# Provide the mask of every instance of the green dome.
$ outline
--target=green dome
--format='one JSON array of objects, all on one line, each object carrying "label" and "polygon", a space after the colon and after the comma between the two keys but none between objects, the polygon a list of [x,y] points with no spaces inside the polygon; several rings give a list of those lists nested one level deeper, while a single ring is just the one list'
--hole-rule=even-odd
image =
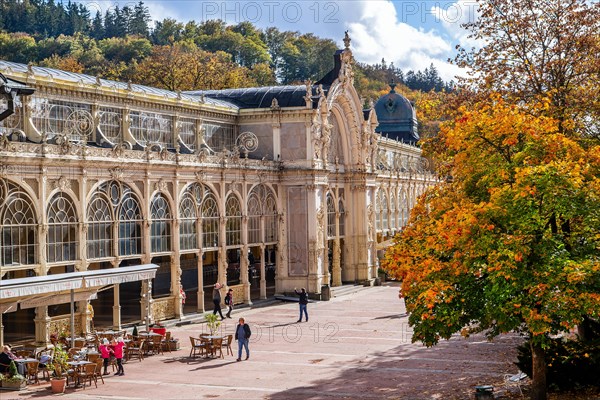
[{"label": "green dome", "polygon": [[375,105],[375,110],[379,124],[375,131],[392,139],[410,143],[416,143],[419,139],[415,109],[412,103],[403,96],[395,92],[395,82],[390,83],[391,89],[389,93],[381,97]]}]

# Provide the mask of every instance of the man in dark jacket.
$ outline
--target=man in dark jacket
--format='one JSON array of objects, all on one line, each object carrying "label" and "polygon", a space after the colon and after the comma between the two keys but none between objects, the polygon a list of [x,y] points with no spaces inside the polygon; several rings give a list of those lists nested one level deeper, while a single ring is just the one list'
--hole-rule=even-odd
[{"label": "man in dark jacket", "polygon": [[251,335],[251,331],[249,327],[245,322],[244,318],[240,318],[239,323],[236,328],[235,333],[235,338],[238,342],[238,356],[237,361],[241,361],[242,351],[243,346],[246,352],[246,360],[250,359],[249,358],[249,346],[248,348],[249,339]]},{"label": "man in dark jacket", "polygon": [[299,295],[299,307],[300,313],[299,320],[296,322],[300,322],[302,321],[302,317],[303,311],[305,316],[306,322],[308,322],[307,306],[308,302],[308,295],[305,289],[303,287],[299,293],[294,287],[295,294]]},{"label": "man in dark jacket", "polygon": [[221,295],[220,290],[222,286],[219,282],[214,285],[213,294],[213,301],[214,305],[213,314],[217,314],[218,311],[222,321],[226,318],[223,315],[221,308]]}]

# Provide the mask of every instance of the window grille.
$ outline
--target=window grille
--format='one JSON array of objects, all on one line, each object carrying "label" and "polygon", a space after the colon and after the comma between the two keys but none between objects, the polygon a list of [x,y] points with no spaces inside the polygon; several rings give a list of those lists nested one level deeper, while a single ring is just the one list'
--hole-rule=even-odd
[{"label": "window grille", "polygon": [[18,186],[4,179],[0,179],[0,222],[0,266],[30,265],[37,263],[37,244],[39,241],[37,231],[37,223],[35,214],[32,206],[33,202],[25,192]]},{"label": "window grille", "polygon": [[250,195],[248,201],[248,244],[258,244],[262,242],[261,231],[261,216],[262,212],[261,207],[260,200],[256,192],[253,191]]},{"label": "window grille", "polygon": [[112,208],[109,204],[109,200],[106,198],[105,193],[97,192],[89,204],[87,212],[88,219],[87,240],[87,258],[92,259],[113,256],[112,232],[112,228],[114,221],[114,213]]},{"label": "window grille", "polygon": [[272,192],[269,191],[266,198],[264,214],[265,224],[265,239],[267,243],[277,242],[278,238],[278,223],[279,217],[277,211],[277,205],[276,200]]},{"label": "window grille", "polygon": [[98,128],[105,137],[109,140],[114,143],[119,143],[122,133],[122,110],[115,108],[101,107],[98,113],[99,117],[99,124]]},{"label": "window grille", "polygon": [[151,206],[151,225],[150,229],[151,249],[152,252],[166,252],[171,250],[171,239],[172,235],[171,226],[172,223],[169,203],[163,194],[157,194],[152,201]]},{"label": "window grille", "polygon": [[116,234],[118,238],[118,256],[138,255],[142,253],[142,227],[143,219],[139,202],[129,185],[116,181],[109,181],[99,186],[93,195],[88,208],[88,240],[87,253],[89,259],[114,256],[112,246],[112,238]]},{"label": "window grille", "polygon": [[53,196],[47,211],[48,224],[47,245],[47,261],[51,263],[54,262],[73,261],[79,258],[77,254],[78,244],[78,219],[72,201],[61,192]]},{"label": "window grille", "polygon": [[207,146],[214,152],[220,152],[224,150],[233,150],[236,145],[236,136],[234,126],[230,125],[213,123],[203,123],[202,129],[203,129],[204,140]]},{"label": "window grille", "polygon": [[384,192],[383,194],[382,192],[382,200],[381,204],[382,206],[381,210],[382,218],[382,229],[385,230],[389,229],[388,223],[389,219],[388,199]]},{"label": "window grille", "polygon": [[376,228],[377,230],[381,230],[383,229],[382,222],[382,212],[381,214],[383,200],[382,202],[382,192],[381,188],[378,192],[376,200],[376,208],[375,212],[376,216]]},{"label": "window grille", "polygon": [[196,122],[192,119],[183,119],[183,118],[179,120],[179,137],[182,142],[191,150],[195,151],[197,147],[196,132]]},{"label": "window grille", "polygon": [[212,193],[208,193],[202,203],[202,226],[203,248],[215,248],[219,246],[219,217],[218,204],[216,198]]},{"label": "window grille", "polygon": [[139,144],[143,146],[157,144],[167,148],[173,148],[172,120],[170,116],[151,112],[131,111],[130,114],[130,130],[133,136]]},{"label": "window grille", "polygon": [[[14,101],[14,113],[4,120],[0,121],[0,136],[7,136],[11,134],[14,130],[23,130],[22,117],[22,104],[18,96]],[[0,98],[0,110],[5,110],[8,106],[8,102],[4,98]]]},{"label": "window grille", "polygon": [[396,223],[397,219],[396,214],[396,200],[394,195],[392,194],[390,197],[390,202],[389,223],[389,228],[391,229],[395,229],[396,227]]},{"label": "window grille", "polygon": [[334,238],[336,235],[336,228],[335,230],[336,222],[336,216],[335,203],[332,195],[328,192],[326,201],[327,209],[327,239]]},{"label": "window grille", "polygon": [[339,236],[344,238],[345,234],[345,217],[346,217],[344,204],[342,199],[341,197],[338,203],[339,221]]},{"label": "window grille", "polygon": [[34,125],[40,133],[47,135],[47,139],[52,139],[57,136],[66,135],[71,142],[77,142],[86,141],[91,137],[94,130],[94,120],[91,113],[91,105],[87,104],[82,104],[51,99],[45,99],[37,97],[33,97],[31,101],[31,110],[32,120]]},{"label": "window grille", "polygon": [[226,215],[227,219],[226,228],[226,246],[232,246],[241,244],[241,226],[242,218],[240,204],[238,198],[234,195],[230,195],[227,200],[226,205]]}]

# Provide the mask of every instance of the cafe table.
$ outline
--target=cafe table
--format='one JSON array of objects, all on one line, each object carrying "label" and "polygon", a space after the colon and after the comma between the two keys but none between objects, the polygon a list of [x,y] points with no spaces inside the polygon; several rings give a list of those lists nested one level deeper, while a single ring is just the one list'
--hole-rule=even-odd
[{"label": "cafe table", "polygon": [[24,376],[26,375],[26,366],[25,368],[26,363],[31,362],[39,362],[40,361],[34,358],[19,358],[21,359],[16,359],[14,360],[17,367],[17,369],[18,373]]},{"label": "cafe table", "polygon": [[73,368],[74,374],[74,383],[76,387],[81,385],[80,384],[78,376],[78,375],[81,370],[81,366],[82,367],[89,364],[93,364],[94,363],[84,360],[78,360],[76,361],[68,361],[67,364],[68,365]]}]

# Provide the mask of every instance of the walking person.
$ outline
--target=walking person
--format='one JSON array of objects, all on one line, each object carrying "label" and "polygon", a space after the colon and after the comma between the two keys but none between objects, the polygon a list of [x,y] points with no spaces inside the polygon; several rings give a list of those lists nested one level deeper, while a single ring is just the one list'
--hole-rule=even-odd
[{"label": "walking person", "polygon": [[108,375],[108,367],[110,359],[111,354],[113,351],[110,347],[109,342],[107,338],[103,338],[105,339],[102,339],[102,344],[99,345],[99,349],[101,354],[101,358],[103,359],[103,364],[104,368],[103,375]]},{"label": "walking person", "polygon": [[228,310],[226,314],[226,318],[231,318],[231,313],[234,307],[233,291],[234,290],[230,288],[227,293],[224,300],[225,304],[228,306]]},{"label": "walking person", "polygon": [[308,322],[307,303],[308,305],[308,295],[305,289],[306,288],[301,288],[301,290],[299,293],[294,287],[294,291],[298,296],[299,294],[299,309],[300,313],[298,322],[302,322],[302,315],[304,311],[304,313],[306,322]]},{"label": "walking person", "polygon": [[249,346],[248,348],[249,339],[251,335],[251,331],[249,325],[245,324],[244,318],[240,318],[239,323],[236,328],[235,333],[235,338],[238,342],[238,357],[236,361],[241,361],[242,351],[243,346],[246,352],[246,356],[245,360],[249,360]]},{"label": "walking person", "polygon": [[123,354],[123,349],[125,344],[123,340],[123,338],[119,337],[118,340],[113,339],[112,350],[113,348],[114,355],[116,359],[118,368],[116,373],[114,374],[117,375],[123,376],[124,374],[123,363],[122,364]]},{"label": "walking person", "polygon": [[225,318],[223,315],[221,308],[221,295],[220,290],[222,286],[220,283],[216,283],[213,290],[213,302],[214,304],[213,315],[219,313],[221,320],[224,320]]}]

